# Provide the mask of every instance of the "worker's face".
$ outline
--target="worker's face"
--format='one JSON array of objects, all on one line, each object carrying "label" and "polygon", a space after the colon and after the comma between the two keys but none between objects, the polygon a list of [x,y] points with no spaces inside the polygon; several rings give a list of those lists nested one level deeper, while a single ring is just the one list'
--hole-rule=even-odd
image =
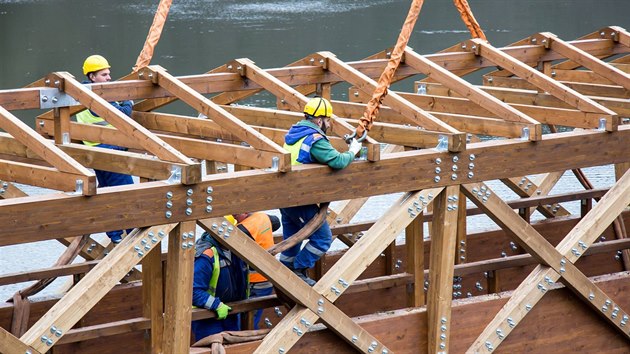
[{"label": "worker's face", "polygon": [[110,73],[110,69],[106,68],[108,69],[103,69],[94,73],[90,73],[90,78],[92,82],[97,83],[107,82],[111,81]]},{"label": "worker's face", "polygon": [[330,127],[330,119],[325,117],[321,117],[323,118],[318,118],[319,122],[318,124],[322,132],[326,133],[327,131]]}]

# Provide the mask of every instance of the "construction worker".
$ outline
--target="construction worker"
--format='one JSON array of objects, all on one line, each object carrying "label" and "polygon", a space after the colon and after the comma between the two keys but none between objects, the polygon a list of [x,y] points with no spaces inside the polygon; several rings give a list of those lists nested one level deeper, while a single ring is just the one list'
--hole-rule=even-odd
[{"label": "construction worker", "polygon": [[[274,245],[273,235],[272,232],[280,229],[280,221],[278,217],[260,212],[254,213],[242,213],[233,215],[236,221],[238,222],[237,227],[260,245],[263,249],[267,250]],[[271,295],[273,291],[273,285],[261,274],[251,267],[249,269],[249,286],[250,291],[249,296],[251,298]],[[254,329],[259,329],[258,324],[262,316],[263,309],[260,309],[255,312],[254,319]]]},{"label": "construction worker", "polygon": [[[341,153],[332,146],[326,134],[327,129],[329,128],[333,110],[329,101],[320,97],[314,97],[304,107],[305,119],[292,126],[285,137],[284,148],[290,152],[292,165],[315,163],[325,164],[336,170],[346,168],[353,160],[355,155],[360,151],[362,144],[355,139],[350,142],[349,151]],[[322,226],[311,235],[308,242],[303,248],[298,244],[282,252],[279,260],[312,287],[316,282],[307,276],[306,271],[314,266],[315,262],[328,250],[332,242],[332,234],[328,223],[324,222]],[[310,220],[318,213],[319,208],[316,204],[306,205],[280,209],[281,213],[283,230],[283,238],[287,239],[299,231]]]},{"label": "construction worker", "polygon": [[[83,66],[83,72],[87,79],[83,84],[96,83],[111,82],[110,71],[110,66],[107,60],[101,55],[92,55],[85,59]],[[99,187],[106,187],[133,184],[132,176],[113,172],[99,170],[95,170],[96,175]],[[75,115],[77,122],[110,127],[113,126],[92,111],[87,109]],[[133,101],[128,100],[120,102],[110,102],[112,106],[119,110],[128,116],[131,116]],[[89,141],[82,141],[85,145],[124,151],[128,149],[118,146]],[[106,233],[113,243],[116,244],[121,243],[123,230],[106,231]],[[132,230],[127,230],[128,234]]]},{"label": "construction worker", "polygon": [[205,231],[197,241],[194,265],[194,273],[192,303],[194,307],[203,308],[216,312],[216,318],[205,319],[192,322],[192,331],[197,341],[210,335],[226,331],[235,331],[240,330],[240,318],[239,314],[228,315],[232,308],[224,303],[247,299],[248,285],[247,264],[229,250],[224,248]]}]

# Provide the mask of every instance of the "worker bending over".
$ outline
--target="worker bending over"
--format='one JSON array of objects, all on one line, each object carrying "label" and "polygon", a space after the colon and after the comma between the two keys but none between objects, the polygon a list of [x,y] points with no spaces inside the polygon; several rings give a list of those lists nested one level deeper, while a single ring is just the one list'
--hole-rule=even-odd
[{"label": "worker bending over", "polygon": [[[267,250],[274,245],[273,235],[272,232],[280,229],[280,221],[278,217],[260,212],[250,213],[233,214],[234,218],[238,222],[237,227],[243,232],[249,236],[260,245],[263,249]],[[273,290],[273,286],[268,279],[251,267],[249,267],[249,274],[250,298],[272,295]],[[254,329],[259,329],[259,322],[261,318],[263,310],[260,309],[255,312],[254,319]]]},{"label": "worker bending over", "polygon": [[[349,151],[341,153],[332,146],[326,134],[327,129],[329,128],[333,110],[329,101],[320,97],[314,97],[304,107],[305,119],[292,126],[285,137],[284,148],[290,152],[292,165],[315,163],[324,164],[336,170],[345,168],[354,160],[354,156],[360,151],[362,144],[355,139],[350,142]],[[306,271],[314,266],[315,262],[328,250],[332,242],[332,233],[328,224],[325,220],[323,225],[312,234],[303,248],[298,244],[282,252],[279,260],[312,287],[315,283],[314,279],[308,277]],[[314,204],[279,209],[281,213],[283,230],[283,238],[287,239],[299,231],[310,220],[318,213],[319,207]]]},{"label": "worker bending over", "polygon": [[194,271],[192,303],[194,307],[203,308],[216,312],[216,318],[205,319],[192,322],[192,331],[196,342],[210,335],[225,331],[233,331],[240,330],[240,318],[239,314],[228,315],[231,308],[224,303],[243,300],[247,298],[248,287],[247,264],[229,250],[224,248],[205,231],[197,241],[194,265]]}]

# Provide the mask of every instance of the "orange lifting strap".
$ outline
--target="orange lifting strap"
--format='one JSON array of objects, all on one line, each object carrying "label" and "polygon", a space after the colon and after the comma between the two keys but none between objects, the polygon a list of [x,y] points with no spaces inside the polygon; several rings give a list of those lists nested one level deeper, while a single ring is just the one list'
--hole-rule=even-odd
[{"label": "orange lifting strap", "polygon": [[158,6],[155,16],[143,48],[137,59],[136,63],[133,68],[134,73],[140,68],[147,66],[150,62],[154,53],[154,49],[160,38],[162,30],[172,3],[172,0],[161,0]]},{"label": "orange lifting strap", "polygon": [[[364,139],[369,131],[376,116],[383,98],[387,95],[387,89],[391,83],[392,78],[401,61],[403,53],[407,45],[409,38],[419,14],[424,1],[422,0],[414,0],[409,11],[387,65],[385,69],[379,78],[377,86],[355,131],[352,137],[357,137],[360,141]],[[453,0],[455,5],[459,11],[463,21],[470,31],[473,38],[479,38],[486,39],[485,35],[474,17],[468,4],[467,0]]]}]

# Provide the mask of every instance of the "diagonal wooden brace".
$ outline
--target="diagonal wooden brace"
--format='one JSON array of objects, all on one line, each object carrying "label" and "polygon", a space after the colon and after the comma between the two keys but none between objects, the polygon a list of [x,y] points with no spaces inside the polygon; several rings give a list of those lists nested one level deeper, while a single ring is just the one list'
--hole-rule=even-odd
[{"label": "diagonal wooden brace", "polygon": [[486,92],[467,82],[458,76],[420,55],[412,50],[408,48],[405,52],[406,64],[411,66],[440,83],[453,90],[463,97],[495,114],[506,121],[521,122],[528,123],[528,127],[529,133],[528,137],[530,141],[542,140],[542,124]]},{"label": "diagonal wooden brace", "polygon": [[612,300],[579,271],[574,265],[577,260],[630,201],[630,172],[626,174],[567,236],[555,249],[530,225],[515,214],[510,207],[482,184],[473,184],[464,186],[463,191],[472,201],[485,211],[495,222],[514,233],[522,247],[544,264],[537,267],[515,291],[513,296],[490,323],[469,349],[469,352],[477,352],[481,350],[494,350],[515,326],[544,295],[548,287],[562,277],[565,285],[576,293],[581,299],[595,310],[627,337],[630,335],[625,327],[628,320],[628,314],[612,302]]},{"label": "diagonal wooden brace", "polygon": [[558,82],[502,51],[494,47],[490,44],[480,39],[472,39],[464,42],[463,47],[479,56],[483,57],[531,83],[540,89],[569,104],[583,111],[597,113],[602,115],[602,119],[606,119],[606,131],[616,131],[619,123],[619,117],[612,111],[591,99],[583,95],[561,83]]},{"label": "diagonal wooden brace", "polygon": [[[428,202],[441,192],[443,188],[436,188],[406,194],[385,213],[381,219],[369,229],[332,267],[312,288],[333,303],[363,272],[403,230],[419,216]],[[286,316],[294,321],[285,320],[279,323],[263,343],[258,352],[263,353],[276,349],[281,346],[290,347],[299,339],[292,336],[282,336],[282,333],[290,332],[292,327],[304,318],[311,324],[316,317],[302,307],[294,307]],[[350,339],[354,341],[355,337],[360,338],[358,333],[351,333]],[[370,348],[363,345],[359,349],[364,352]],[[370,343],[376,352],[376,346]]]},{"label": "diagonal wooden brace", "polygon": [[[319,317],[329,328],[337,333],[358,349],[365,352],[371,347],[381,350],[385,346],[377,340],[336,307],[323,293],[323,289],[309,286],[246,235],[237,228],[230,228],[223,217],[197,221],[199,225],[212,234],[215,239],[227,246],[256,269],[300,305],[303,315],[297,317],[287,316],[265,339],[257,351],[261,353],[287,351]],[[282,323],[289,323],[287,330],[282,330]]]},{"label": "diagonal wooden brace", "polygon": [[155,247],[160,247],[161,241],[177,224],[166,224],[138,230],[127,237],[119,244],[96,266],[68,292],[19,339],[41,352],[46,352],[66,333],[137,264]]},{"label": "diagonal wooden brace", "polygon": [[150,80],[154,83],[165,89],[189,105],[194,109],[212,119],[218,124],[224,128],[228,129],[231,133],[238,137],[255,149],[277,153],[276,159],[269,160],[269,167],[277,165],[279,171],[288,171],[291,169],[290,160],[290,154],[271,140],[247,125],[218,105],[205,97],[201,94],[168,73],[164,68],[157,66],[149,66],[139,70],[138,75],[140,79]]},{"label": "diagonal wooden brace", "polygon": [[556,35],[546,32],[533,35],[532,40],[536,39],[540,43],[545,45],[545,47],[550,49],[581,65],[582,66],[591,70],[595,73],[615,83],[624,87],[625,89],[630,90],[630,75],[611,65],[603,61],[583,50],[559,38]]},{"label": "diagonal wooden brace", "polygon": [[[383,98],[383,103],[399,113],[403,116],[410,122],[418,125],[426,129],[444,132],[448,139],[448,151],[457,152],[465,150],[466,144],[466,134],[461,132],[438,119],[432,115],[413,104],[402,98],[396,93],[391,91]],[[358,70],[340,60],[330,52],[318,52],[314,57],[316,62],[326,69],[348,82],[367,94],[371,94],[377,88],[377,82]]]}]

